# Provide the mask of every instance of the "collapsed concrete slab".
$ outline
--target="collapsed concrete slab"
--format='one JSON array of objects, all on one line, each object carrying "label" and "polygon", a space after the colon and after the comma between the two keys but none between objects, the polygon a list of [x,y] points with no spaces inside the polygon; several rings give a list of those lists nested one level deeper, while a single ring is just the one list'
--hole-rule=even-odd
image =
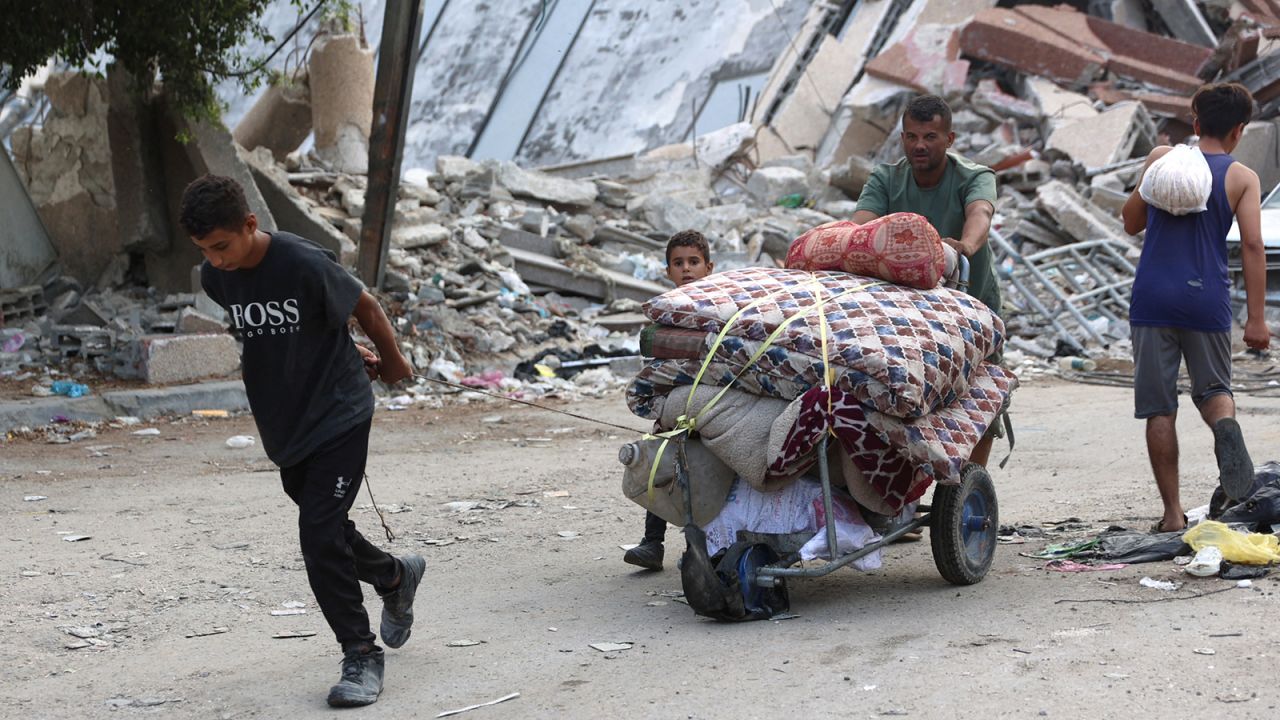
[{"label": "collapsed concrete slab", "polygon": [[1138,156],[1144,155],[1154,147],[1156,139],[1155,125],[1141,103],[1127,102],[1112,107],[1096,116],[1081,118],[1061,126],[1049,137],[1046,148],[1060,151],[1088,169],[1095,170]]},{"label": "collapsed concrete slab", "polygon": [[1013,9],[994,8],[980,12],[961,34],[961,48],[966,54],[1029,74],[1048,77],[1063,83],[1080,87],[1099,77],[1104,69],[1119,75],[1180,92],[1189,92],[1202,84],[1198,74],[1213,53],[1207,48],[1147,33],[1136,32],[1131,28],[1084,14],[1069,8],[1023,5]]},{"label": "collapsed concrete slab", "polygon": [[1132,247],[1134,243],[1116,217],[1101,211],[1077,192],[1074,188],[1058,180],[1052,180],[1038,187],[1036,193],[1038,206],[1055,220],[1061,229],[1080,242],[1103,239],[1120,241]]},{"label": "collapsed concrete slab", "polygon": [[334,225],[323,217],[312,204],[293,189],[283,168],[276,164],[271,151],[264,146],[252,151],[241,150],[240,156],[250,168],[259,191],[270,210],[277,229],[294,233],[318,243],[335,254],[344,266],[353,267],[356,259],[356,244]]},{"label": "collapsed concrete slab", "polygon": [[37,212],[31,201],[23,184],[7,153],[0,150],[0,215],[6,219],[0,226],[0,288],[17,288],[37,282],[55,262],[57,255]]},{"label": "collapsed concrete slab", "polygon": [[530,197],[550,203],[571,206],[590,206],[599,194],[595,182],[562,178],[535,171],[526,170],[511,162],[503,162],[497,166],[496,181],[516,196]]}]

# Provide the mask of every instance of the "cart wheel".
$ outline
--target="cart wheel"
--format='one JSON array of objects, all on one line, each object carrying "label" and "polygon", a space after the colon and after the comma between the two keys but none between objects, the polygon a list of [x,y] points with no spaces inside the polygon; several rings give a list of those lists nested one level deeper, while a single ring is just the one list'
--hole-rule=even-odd
[{"label": "cart wheel", "polygon": [[931,514],[930,533],[932,550],[937,568],[944,579],[955,585],[970,585],[981,581],[988,571],[992,562],[998,534],[998,508],[994,486],[986,468],[971,463],[962,468],[960,485],[938,485],[934,492]]}]

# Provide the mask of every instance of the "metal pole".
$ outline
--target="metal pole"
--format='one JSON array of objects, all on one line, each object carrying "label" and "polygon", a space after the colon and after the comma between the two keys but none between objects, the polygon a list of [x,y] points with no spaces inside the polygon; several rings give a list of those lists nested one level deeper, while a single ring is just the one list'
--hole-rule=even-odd
[{"label": "metal pole", "polygon": [[359,277],[369,287],[380,287],[383,281],[398,190],[400,170],[418,48],[417,42],[424,15],[422,0],[387,0],[374,90],[373,119],[369,151],[369,168],[365,210],[362,220],[358,264]]},{"label": "metal pole", "polygon": [[828,554],[832,561],[839,559],[839,553],[835,519],[833,510],[832,489],[827,455],[829,435],[828,431],[824,431],[818,450],[818,460],[823,493],[823,504],[826,517],[825,529],[828,545]]}]

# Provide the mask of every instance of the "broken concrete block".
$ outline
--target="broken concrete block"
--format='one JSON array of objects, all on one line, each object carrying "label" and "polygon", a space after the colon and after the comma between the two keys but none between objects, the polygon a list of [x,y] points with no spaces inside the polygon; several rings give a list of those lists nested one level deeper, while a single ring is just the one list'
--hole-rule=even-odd
[{"label": "broken concrete block", "polygon": [[368,171],[369,136],[371,132],[374,82],[374,54],[354,35],[322,35],[312,49],[309,62],[309,82],[316,155],[336,171],[362,174]]},{"label": "broken concrete block", "polygon": [[177,332],[190,334],[217,333],[226,332],[228,325],[217,318],[206,314],[193,307],[186,307],[179,310],[176,326]]},{"label": "broken concrete block", "polygon": [[239,369],[240,361],[238,346],[234,338],[227,334],[194,334],[190,335],[151,335],[140,338],[136,343],[136,367],[143,380],[150,384],[166,384],[188,382],[209,377],[221,377],[234,373]]},{"label": "broken concrete block", "polygon": [[620,183],[602,179],[595,180],[597,188],[599,201],[607,206],[617,208],[625,208],[633,193],[627,186]]},{"label": "broken concrete block", "polygon": [[270,83],[233,130],[233,137],[238,144],[250,151],[262,146],[268,149],[277,161],[283,162],[288,155],[302,144],[312,132],[312,112],[309,82],[306,72],[302,72],[291,79],[281,79]]},{"label": "broken concrete block", "polygon": [[835,121],[831,123],[828,138],[823,141],[823,151],[819,153],[817,164],[837,166],[854,156],[870,156],[880,148],[891,135],[896,136],[899,128],[901,110],[914,92],[902,86],[869,76],[864,76],[858,81],[841,102]]},{"label": "broken concrete block", "polygon": [[1088,96],[1061,88],[1055,83],[1044,78],[1032,77],[1026,80],[1026,90],[1029,100],[1038,107],[1042,120],[1042,130],[1045,137],[1050,136],[1057,128],[1076,120],[1097,117],[1098,112],[1093,106],[1093,102]]},{"label": "broken concrete block", "polygon": [[753,172],[747,182],[747,191],[760,202],[766,205],[776,204],[779,199],[793,195],[808,196],[809,190],[806,173],[789,167],[763,167]]},{"label": "broken concrete block", "polygon": [[1083,118],[1063,125],[1048,138],[1046,149],[1058,150],[1069,156],[1073,161],[1093,170],[1104,167],[1135,157],[1143,156],[1154,147],[1156,139],[1155,125],[1143,106],[1136,102],[1126,102],[1112,107],[1092,118]]},{"label": "broken concrete block", "polygon": [[1104,213],[1083,197],[1072,187],[1058,180],[1050,180],[1039,187],[1036,191],[1038,205],[1054,219],[1062,231],[1079,241],[1111,239],[1133,245],[1133,241],[1115,216]]},{"label": "broken concrete block", "polygon": [[684,230],[694,230],[705,233],[710,230],[711,222],[707,215],[698,209],[675,198],[663,195],[652,194],[643,198],[639,205],[638,211],[643,220],[649,224],[658,233],[668,236]]},{"label": "broken concrete block", "polygon": [[850,198],[857,198],[868,180],[875,167],[875,163],[864,156],[856,155],[850,157],[844,165],[832,169],[830,176],[830,184],[844,192]]},{"label": "broken concrete block", "polygon": [[771,159],[761,164],[761,167],[769,168],[772,167],[788,167],[801,171],[807,175],[813,171],[814,165],[812,160],[808,155],[798,154],[790,154]]},{"label": "broken concrete block", "polygon": [[865,65],[865,72],[875,77],[909,87],[923,93],[930,93],[948,97],[958,97],[965,89],[970,62],[961,58],[957,28],[951,25],[921,24],[912,28],[902,40],[885,49]]},{"label": "broken concrete block", "polygon": [[437,224],[426,224],[394,228],[391,235],[392,247],[400,249],[410,249],[432,247],[448,241],[451,236],[451,232],[447,227]]},{"label": "broken concrete block", "polygon": [[555,177],[542,172],[526,170],[511,162],[499,163],[496,175],[497,182],[517,196],[531,197],[549,203],[582,207],[591,205],[599,194],[595,182]]},{"label": "broken concrete block", "polygon": [[1263,197],[1280,182],[1280,131],[1275,120],[1255,120],[1247,125],[1238,145],[1232,154],[1240,162],[1253,170],[1258,174]]},{"label": "broken concrete block", "polygon": [[436,158],[436,173],[447,183],[462,182],[471,176],[483,173],[485,169],[483,165],[466,157],[443,155]]},{"label": "broken concrete block", "polygon": [[583,240],[589,241],[594,238],[597,228],[598,223],[594,217],[588,214],[579,214],[568,217],[562,224],[562,227],[573,235]]},{"label": "broken concrete block", "polygon": [[1003,122],[1007,119],[1012,118],[1027,122],[1038,122],[1041,116],[1039,110],[1035,104],[1004,92],[995,80],[989,78],[980,81],[970,97],[970,101],[974,110],[987,116],[997,122]]},{"label": "broken concrete block", "polygon": [[242,151],[241,156],[250,168],[259,191],[270,210],[277,229],[288,231],[318,243],[335,254],[343,266],[353,266],[356,259],[356,246],[349,238],[323,216],[293,188],[284,169],[276,163],[270,150],[264,146],[250,152]]}]

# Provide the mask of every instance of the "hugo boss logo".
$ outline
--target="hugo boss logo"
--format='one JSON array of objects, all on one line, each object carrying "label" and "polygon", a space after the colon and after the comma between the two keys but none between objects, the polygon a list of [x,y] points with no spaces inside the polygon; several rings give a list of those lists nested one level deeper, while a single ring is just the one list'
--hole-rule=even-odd
[{"label": "hugo boss logo", "polygon": [[297,300],[292,298],[281,301],[258,302],[243,304],[230,304],[230,309],[234,325],[241,333],[243,337],[288,334],[299,332],[301,316]]}]

